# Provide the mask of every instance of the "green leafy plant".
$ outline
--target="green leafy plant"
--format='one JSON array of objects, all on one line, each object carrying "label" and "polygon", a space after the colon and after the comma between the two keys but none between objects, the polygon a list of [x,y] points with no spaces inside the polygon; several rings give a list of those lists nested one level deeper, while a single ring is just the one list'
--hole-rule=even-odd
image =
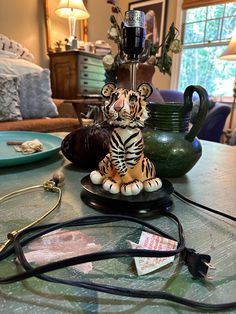
[{"label": "green leafy plant", "polygon": [[62,44],[62,42],[63,41],[59,40],[55,42],[55,44],[57,48],[61,48]]}]

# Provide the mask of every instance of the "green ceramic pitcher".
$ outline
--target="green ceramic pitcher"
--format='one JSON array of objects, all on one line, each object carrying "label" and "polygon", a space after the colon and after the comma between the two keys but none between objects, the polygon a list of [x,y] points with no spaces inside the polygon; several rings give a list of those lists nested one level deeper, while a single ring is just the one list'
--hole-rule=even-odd
[{"label": "green ceramic pitcher", "polygon": [[[208,100],[208,95],[204,87],[191,85],[187,87],[184,93],[184,103],[161,103],[151,102],[148,104],[149,114],[149,118],[143,131],[144,141],[145,146],[144,151],[145,155],[154,162],[158,176],[163,177],[177,177],[185,175],[196,163],[201,156],[202,152],[201,142],[196,137],[201,128],[207,114]],[[195,91],[199,95],[200,103],[199,109],[194,123],[191,128],[189,127],[190,113],[193,107],[192,97]]]}]

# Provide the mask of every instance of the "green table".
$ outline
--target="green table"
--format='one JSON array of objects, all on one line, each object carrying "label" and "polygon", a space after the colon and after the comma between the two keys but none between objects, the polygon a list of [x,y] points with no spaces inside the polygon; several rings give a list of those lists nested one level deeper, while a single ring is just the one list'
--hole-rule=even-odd
[{"label": "green table", "polygon": [[[80,278],[133,288],[156,290],[164,290],[183,297],[209,303],[219,303],[236,301],[236,275],[235,224],[228,220],[189,205],[173,196],[174,206],[174,212],[180,219],[184,227],[187,246],[195,248],[198,252],[210,254],[212,258],[212,262],[217,268],[214,280],[206,283],[192,279],[185,266],[180,265],[177,258],[172,266],[145,276],[138,277],[136,273],[132,258],[124,258],[116,260],[94,263],[92,273],[80,275],[72,269],[59,270],[55,274],[68,278]],[[57,285],[33,278],[20,283],[10,285],[0,286],[0,313],[97,313],[187,313],[200,312],[174,303],[161,300],[150,300],[122,297],[61,285]],[[235,216],[236,192],[236,148],[209,142],[203,142],[203,156],[196,165],[186,176],[171,180],[177,191],[198,202]],[[0,243],[4,240],[6,232],[19,227],[30,221],[45,211],[55,200],[55,195],[48,195],[44,196],[43,191],[16,197],[0,205]],[[51,177],[52,173],[62,166],[63,158],[58,155],[31,164],[0,169],[0,195],[31,185],[40,184]],[[80,199],[80,181],[87,173],[68,163],[64,167],[66,183],[63,189],[63,199],[60,209],[47,219],[47,222],[56,222],[86,215],[99,214],[94,210],[87,207]],[[104,249],[125,247],[127,239],[136,242],[141,231],[136,225],[122,222],[114,225],[110,228],[103,226],[86,230],[97,237],[96,242],[102,244]],[[148,221],[162,228],[167,232],[176,235],[176,228],[174,224],[162,217],[157,217]],[[0,263],[0,276],[9,275],[21,270],[13,262],[13,256],[6,261]],[[236,313],[236,311],[228,311],[228,313]]]}]

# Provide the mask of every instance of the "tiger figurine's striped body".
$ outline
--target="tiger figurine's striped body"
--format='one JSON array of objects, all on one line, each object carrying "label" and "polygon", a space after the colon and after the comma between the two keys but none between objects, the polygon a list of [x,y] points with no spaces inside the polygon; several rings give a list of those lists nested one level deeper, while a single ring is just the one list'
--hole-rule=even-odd
[{"label": "tiger figurine's striped body", "polygon": [[143,139],[140,127],[144,127],[144,121],[148,118],[146,107],[146,103],[145,99],[151,94],[152,89],[149,84],[145,83],[140,85],[136,91],[129,90],[121,88],[117,88],[112,84],[105,85],[102,90],[102,95],[110,100],[105,102],[104,111],[105,119],[111,124],[115,126],[111,136],[110,145],[110,151],[99,164],[99,171],[92,171],[90,175],[91,181],[95,184],[102,184],[104,189],[110,193],[115,194],[120,192],[124,195],[138,195],[143,189],[150,192],[158,190],[162,185],[161,180],[156,177],[155,169],[153,164],[148,158],[144,156],[143,149]]}]

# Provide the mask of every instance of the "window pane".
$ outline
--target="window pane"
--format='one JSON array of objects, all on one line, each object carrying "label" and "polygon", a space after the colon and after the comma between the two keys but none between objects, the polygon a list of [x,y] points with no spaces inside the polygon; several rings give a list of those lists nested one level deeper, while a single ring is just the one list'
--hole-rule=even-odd
[{"label": "window pane", "polygon": [[199,7],[201,8],[192,9],[188,9],[186,12],[186,23],[200,21],[202,21],[206,19],[207,7]]},{"label": "window pane", "polygon": [[230,3],[226,4],[225,12],[225,16],[234,16],[232,15],[236,16],[236,3],[234,2],[235,3]]},{"label": "window pane", "polygon": [[224,9],[224,4],[222,4],[218,5],[208,6],[208,12],[207,19],[218,18],[219,18],[223,17]]},{"label": "window pane", "polygon": [[204,38],[204,36],[205,22],[200,22],[196,23],[185,24],[185,29],[184,44],[196,43],[200,43],[203,42]]},{"label": "window pane", "polygon": [[232,36],[233,31],[236,26],[236,17],[228,17],[230,18],[225,18],[223,21],[222,39],[223,40],[227,40],[227,39],[229,40]]},{"label": "window pane", "polygon": [[215,47],[191,48],[187,48],[183,49],[181,59],[180,77],[179,84],[179,90],[184,91],[187,86],[192,85],[200,85],[204,87],[207,91],[210,96],[233,96],[233,88],[235,73],[235,62],[231,61],[224,61],[219,59],[219,57],[224,50],[225,50],[227,46],[213,46]]},{"label": "window pane", "polygon": [[220,20],[218,19],[216,20],[210,20],[206,22],[206,32],[204,41],[217,41],[215,40],[219,39],[219,28]]}]

